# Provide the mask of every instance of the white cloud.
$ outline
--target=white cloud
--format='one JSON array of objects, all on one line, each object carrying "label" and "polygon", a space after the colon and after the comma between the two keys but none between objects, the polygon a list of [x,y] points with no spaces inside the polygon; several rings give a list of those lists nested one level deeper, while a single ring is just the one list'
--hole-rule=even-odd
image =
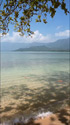
[{"label": "white cloud", "polygon": [[21,34],[17,32],[13,32],[11,36],[9,33],[1,38],[1,42],[15,42],[18,43],[16,42],[27,43],[37,42],[41,43],[43,42],[44,43],[53,42],[61,38],[65,37],[69,37],[70,30],[66,30],[62,32],[59,32],[54,34],[50,34],[44,35],[37,30],[36,30],[32,36],[33,37],[28,36],[27,38],[25,35],[23,36],[18,35]]},{"label": "white cloud", "polygon": [[70,30],[64,30],[66,31],[55,33],[56,38],[57,37],[69,37],[70,34]]},{"label": "white cloud", "polygon": [[56,29],[58,30],[62,28],[63,26],[61,24],[59,27],[58,25]]},{"label": "white cloud", "polygon": [[26,37],[25,35],[23,36],[18,35],[21,33],[16,32],[14,32],[13,31],[12,36],[8,33],[8,34],[2,37],[2,42],[23,42],[27,43],[30,42],[28,43],[35,42],[51,42],[55,40],[53,38],[52,40],[52,35],[50,34],[45,35],[41,34],[37,29],[32,36],[33,37],[30,36]]}]

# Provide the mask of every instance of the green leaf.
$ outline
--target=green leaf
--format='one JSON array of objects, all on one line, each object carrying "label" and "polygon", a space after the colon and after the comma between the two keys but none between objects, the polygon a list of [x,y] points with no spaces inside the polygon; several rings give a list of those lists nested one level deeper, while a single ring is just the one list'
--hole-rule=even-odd
[{"label": "green leaf", "polygon": [[19,12],[17,11],[15,11],[15,17],[18,18]]},{"label": "green leaf", "polygon": [[46,19],[43,19],[43,21],[46,25],[47,22]]},{"label": "green leaf", "polygon": [[38,15],[39,20],[41,17],[41,15]]}]

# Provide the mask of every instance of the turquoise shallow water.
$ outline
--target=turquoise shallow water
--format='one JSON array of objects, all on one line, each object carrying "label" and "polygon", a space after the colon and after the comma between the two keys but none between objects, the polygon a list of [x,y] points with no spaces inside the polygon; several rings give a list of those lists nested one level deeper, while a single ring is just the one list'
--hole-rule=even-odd
[{"label": "turquoise shallow water", "polygon": [[[59,108],[68,104],[69,94],[69,53],[67,52],[23,52],[2,52],[1,55],[1,106],[1,115],[2,119],[9,118],[7,117],[12,118],[14,113],[14,115],[22,114],[26,116],[34,113],[38,111],[44,110],[49,111],[54,111],[54,105],[55,107],[55,111]],[[9,113],[9,117],[8,115]]]}]

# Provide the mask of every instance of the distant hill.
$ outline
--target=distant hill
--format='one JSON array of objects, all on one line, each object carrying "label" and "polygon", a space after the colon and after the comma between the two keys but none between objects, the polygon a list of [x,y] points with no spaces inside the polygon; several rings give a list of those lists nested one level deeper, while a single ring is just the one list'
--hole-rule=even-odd
[{"label": "distant hill", "polygon": [[48,43],[47,46],[48,47],[53,48],[51,49],[62,50],[70,50],[70,38],[66,39],[63,39],[55,41],[57,42],[52,43]]},{"label": "distant hill", "polygon": [[32,46],[34,47],[25,48],[21,48],[14,51],[68,51],[70,50],[60,49],[55,49],[49,48],[45,46]]},{"label": "distant hill", "polygon": [[61,39],[54,42],[48,43],[40,43],[36,42],[32,43],[23,43],[25,42],[21,43],[19,40],[19,43],[15,42],[17,43],[9,42],[5,42],[1,43],[1,51],[10,51],[14,50],[19,51],[48,51],[53,50],[57,51],[55,50],[61,51],[59,50],[66,51],[70,50],[70,38],[66,38],[68,39]]},{"label": "distant hill", "polygon": [[55,42],[51,43],[45,43],[47,44],[43,43],[45,44],[42,43],[37,45],[37,47],[34,43],[34,46],[29,47],[25,48],[20,48],[15,51],[70,51],[70,37],[69,39],[65,39],[59,40]]},{"label": "distant hill", "polygon": [[50,49],[45,46],[31,46],[33,47],[26,48],[22,49],[24,48],[17,49],[16,51],[49,51]]}]

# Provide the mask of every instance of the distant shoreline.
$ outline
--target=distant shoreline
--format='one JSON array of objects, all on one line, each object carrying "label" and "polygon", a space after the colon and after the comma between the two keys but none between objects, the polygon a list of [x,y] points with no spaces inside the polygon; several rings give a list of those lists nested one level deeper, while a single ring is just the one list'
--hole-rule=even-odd
[{"label": "distant shoreline", "polygon": [[7,52],[5,53],[10,52],[17,52],[15,53],[20,52],[25,52],[23,53],[27,52],[25,53],[32,52],[36,52],[34,53],[40,52],[40,53],[53,52],[55,53],[60,52],[64,52],[68,53],[66,52],[70,53],[70,49],[69,51],[56,51],[58,50],[54,51],[19,51],[15,50],[11,50],[9,51],[0,51],[0,53],[1,53],[5,52],[3,53]]},{"label": "distant shoreline", "polygon": [[12,52],[70,52],[70,49],[69,51],[63,50],[47,50],[49,51],[45,50],[36,50],[38,51],[32,50],[15,50]]}]

